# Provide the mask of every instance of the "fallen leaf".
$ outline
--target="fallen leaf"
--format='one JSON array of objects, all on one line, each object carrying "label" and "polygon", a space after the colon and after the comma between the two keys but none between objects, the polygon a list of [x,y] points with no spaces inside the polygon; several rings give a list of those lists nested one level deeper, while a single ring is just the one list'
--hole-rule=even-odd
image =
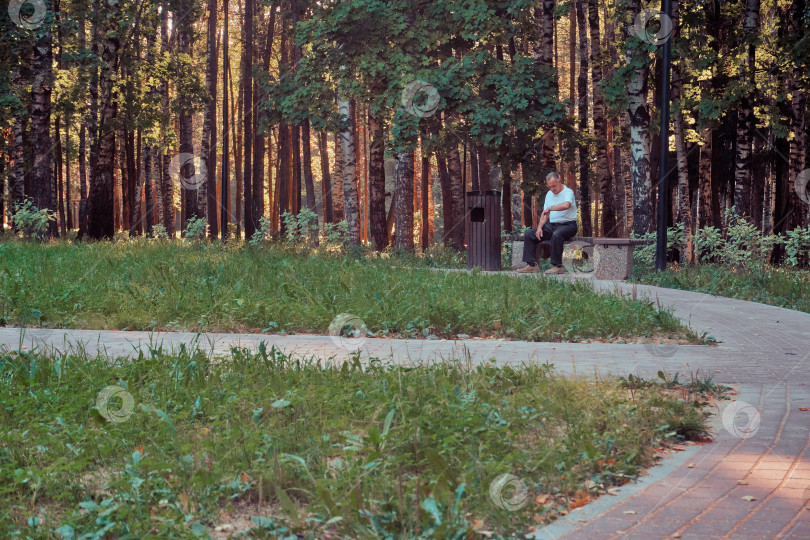
[{"label": "fallen leaf", "polygon": [[548,494],[539,494],[535,499],[536,504],[539,505],[546,505],[551,499],[552,501],[552,496]]},{"label": "fallen leaf", "polygon": [[738,485],[748,485],[748,481],[744,480],[739,480],[738,483]]},{"label": "fallen leaf", "polygon": [[757,499],[756,497],[748,495],[749,496],[743,496],[742,499],[749,502],[756,501]]},{"label": "fallen leaf", "polygon": [[484,524],[483,520],[477,519],[476,519],[472,521],[472,525],[473,529],[477,531],[483,528]]},{"label": "fallen leaf", "polygon": [[680,533],[676,532],[670,537],[675,538],[680,538],[683,536]]},{"label": "fallen leaf", "polygon": [[696,464],[694,463],[690,463],[686,466],[689,468],[695,468],[696,466]]},{"label": "fallen leaf", "polygon": [[578,490],[575,494],[573,500],[570,505],[569,504],[570,509],[575,509],[583,506],[587,504],[590,500],[590,496],[584,491]]}]

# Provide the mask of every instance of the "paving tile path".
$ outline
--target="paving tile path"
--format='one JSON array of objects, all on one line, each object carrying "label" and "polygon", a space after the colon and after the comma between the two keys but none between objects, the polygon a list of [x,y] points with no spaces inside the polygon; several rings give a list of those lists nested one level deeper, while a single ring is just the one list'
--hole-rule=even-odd
[{"label": "paving tile path", "polygon": [[63,349],[80,344],[89,352],[102,351],[112,355],[132,355],[138,347],[159,346],[170,349],[183,343],[226,354],[232,346],[256,348],[261,341],[290,353],[342,360],[359,353],[362,359],[377,358],[406,363],[457,357],[472,362],[493,361],[499,364],[551,363],[562,373],[621,375],[632,373],[653,379],[659,370],[680,374],[681,380],[697,372],[702,376],[713,376],[715,382],[735,385],[738,393],[734,400],[721,403],[714,420],[715,442],[677,453],[649,471],[647,476],[573,512],[561,520],[530,535],[535,538],[597,539],[712,538],[745,539],[810,539],[810,463],[810,411],[800,410],[810,407],[810,315],[786,309],[704,294],[616,282],[592,280],[595,288],[608,294],[635,295],[670,309],[697,332],[709,334],[720,342],[715,346],[545,343],[483,340],[455,340],[368,339],[355,342],[324,336],[278,336],[247,334],[209,334],[58,330],[0,328],[0,347],[52,347]]}]

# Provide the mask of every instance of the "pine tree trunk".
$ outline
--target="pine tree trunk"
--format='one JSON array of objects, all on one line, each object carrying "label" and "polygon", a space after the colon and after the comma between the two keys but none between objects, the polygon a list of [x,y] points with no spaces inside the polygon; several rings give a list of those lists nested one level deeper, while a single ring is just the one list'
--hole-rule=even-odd
[{"label": "pine tree trunk", "polygon": [[[55,179],[57,187],[56,191],[57,195],[56,199],[58,211],[58,219],[59,233],[63,239],[66,237],[66,221],[64,200],[63,167],[63,161],[62,154],[63,150],[61,140],[61,117],[57,114],[54,124],[54,134],[56,139],[55,146]],[[0,197],[2,197],[2,192],[0,192]]]},{"label": "pine tree trunk", "polygon": [[[633,202],[633,232],[637,235],[643,235],[652,230],[653,212],[651,193],[649,130],[650,119],[647,101],[648,88],[647,55],[639,48],[628,45],[626,53],[626,62],[632,71],[627,91],[631,146],[631,171]],[[631,0],[630,19],[635,20],[641,9],[640,0]]]},{"label": "pine tree trunk", "polygon": [[740,69],[741,73],[746,77],[747,88],[741,99],[737,112],[737,140],[735,166],[734,206],[741,215],[751,216],[752,162],[752,141],[754,124],[753,111],[753,95],[755,88],[754,72],[755,68],[755,46],[753,41],[756,37],[759,17],[760,0],[747,0],[744,21],[744,31],[745,41],[748,45],[748,53]]},{"label": "pine tree trunk", "polygon": [[385,172],[384,155],[385,133],[381,119],[369,111],[368,120],[368,126],[371,136],[369,163],[369,217],[370,235],[376,249],[381,252],[388,247],[388,239],[385,202]]},{"label": "pine tree trunk", "polygon": [[431,207],[430,172],[430,155],[427,153],[423,143],[422,149],[421,164],[421,222],[421,246],[423,250],[427,249],[432,240],[430,233],[432,217]]},{"label": "pine tree trunk", "polygon": [[[193,133],[191,97],[180,94],[177,99],[180,110],[178,115],[179,131],[179,152],[182,156],[180,176],[184,179],[192,179],[196,173],[194,161]],[[177,6],[175,13],[176,19],[177,50],[178,54],[191,56],[192,52],[191,36],[192,12],[191,0],[181,0]],[[187,227],[188,221],[194,217],[198,217],[197,192],[187,183],[181,182],[181,192],[183,203],[183,228]]]},{"label": "pine tree trunk", "polygon": [[588,16],[591,46],[591,65],[593,100],[593,111],[594,133],[596,152],[596,181],[600,189],[601,213],[601,236],[615,236],[616,232],[615,228],[616,224],[613,188],[613,179],[608,163],[607,128],[607,122],[604,97],[600,85],[602,81],[602,70],[600,57],[602,53],[602,46],[600,37],[599,4],[598,0],[589,0]]},{"label": "pine tree trunk", "polygon": [[453,218],[451,224],[445,223],[445,237],[449,238],[450,244],[458,250],[463,250],[465,243],[465,188],[458,148],[456,144],[451,144],[450,148],[447,153],[447,160],[450,183],[450,190],[451,198],[453,202],[452,209]]},{"label": "pine tree trunk", "polygon": [[[589,58],[585,10],[585,0],[576,0],[576,15],[579,34],[580,38],[579,43],[580,67],[578,75],[577,93],[578,99],[578,126],[580,135],[583,139],[589,130],[588,123],[588,72]],[[582,236],[588,237],[592,235],[592,226],[590,180],[590,152],[588,147],[581,144],[578,151],[579,156],[580,200],[579,208],[582,225]],[[527,219],[527,226],[531,226],[531,221]]]},{"label": "pine tree trunk", "polygon": [[229,104],[228,95],[229,83],[228,79],[230,67],[229,56],[229,0],[223,0],[224,19],[223,26],[223,54],[222,113],[223,134],[222,167],[220,182],[220,207],[219,220],[221,241],[225,243],[228,238],[229,204],[230,172],[229,165],[230,148],[229,131]]},{"label": "pine tree trunk", "polygon": [[324,223],[334,223],[333,192],[327,142],[327,135],[325,131],[318,134],[318,142],[322,179],[322,198],[324,209]]},{"label": "pine tree trunk", "polygon": [[[796,183],[806,166],[805,162],[807,129],[804,106],[806,97],[804,88],[799,84],[803,74],[801,65],[797,63],[787,78],[786,87],[788,94],[792,96],[790,103],[790,128],[793,135],[789,147],[789,171],[787,217],[787,231],[807,224],[807,205],[799,198],[796,187]],[[806,38],[806,28],[802,22],[802,15],[805,11],[805,1],[797,0],[792,3],[790,14],[790,33],[794,43]],[[810,185],[804,188],[809,189]]]},{"label": "pine tree trunk", "polygon": [[700,195],[698,226],[702,228],[714,225],[712,210],[712,128],[705,128],[702,133],[703,143],[701,147],[699,159]]},{"label": "pine tree trunk", "polygon": [[[254,111],[257,115],[253,149],[254,153],[253,162],[253,208],[254,224],[258,231],[260,227],[260,219],[265,215],[265,182],[264,171],[265,149],[265,133],[259,133],[259,127],[262,123],[266,123],[266,114],[263,110],[259,112]],[[263,68],[265,73],[269,71],[274,36],[275,18],[275,10],[273,7],[267,27],[265,46],[263,57]],[[258,81],[254,81],[254,98],[257,107],[260,100]]]},{"label": "pine tree trunk", "polygon": [[113,98],[113,77],[117,70],[120,45],[119,35],[116,31],[119,5],[115,3],[105,6],[107,26],[106,31],[106,39],[101,57],[101,66],[98,79],[99,93],[99,113],[97,162],[94,167],[88,207],[88,236],[93,239],[113,238],[115,226],[114,209],[114,179],[116,104]]},{"label": "pine tree trunk", "polygon": [[255,231],[256,225],[254,214],[252,179],[253,170],[252,159],[254,132],[255,107],[253,101],[253,89],[252,76],[254,55],[253,48],[254,34],[253,30],[254,16],[254,0],[245,0],[245,10],[243,20],[243,26],[245,39],[243,48],[242,81],[242,91],[244,98],[244,115],[242,119],[244,133],[243,140],[244,164],[243,169],[244,219],[245,238],[249,239]]},{"label": "pine tree trunk", "polygon": [[413,198],[414,185],[414,153],[412,149],[397,151],[396,158],[395,193],[396,198],[395,221],[395,244],[398,249],[412,252],[414,248],[413,228],[414,210]]},{"label": "pine tree trunk", "polygon": [[316,213],[316,203],[313,172],[312,170],[311,147],[311,130],[309,117],[303,123],[301,127],[302,170],[306,195],[305,202],[308,209]]},{"label": "pine tree trunk", "polygon": [[201,164],[205,170],[205,179],[200,183],[197,195],[198,215],[206,218],[208,225],[208,237],[215,237],[218,230],[216,208],[216,127],[217,91],[218,60],[216,55],[217,43],[217,0],[208,0],[208,10],[206,52],[206,73],[205,86],[207,94],[203,114],[203,128],[201,144]]},{"label": "pine tree trunk", "polygon": [[[170,173],[171,158],[168,154],[168,142],[164,134],[164,150],[160,157],[160,178],[163,212],[164,225],[170,238],[174,238],[176,230],[175,223],[175,214],[173,180]],[[168,27],[168,5],[164,3],[161,12],[161,52],[164,57],[170,54],[170,39]],[[162,111],[165,118],[169,118],[169,86],[168,79],[163,78],[160,90],[162,97]]]},{"label": "pine tree trunk", "polygon": [[339,114],[341,118],[340,145],[343,161],[343,185],[345,218],[348,226],[348,245],[353,246],[360,246],[359,202],[356,178],[356,159],[354,137],[354,120],[351,116],[350,101],[339,96],[338,101]]},{"label": "pine tree trunk", "polygon": [[[555,49],[554,42],[555,33],[554,16],[555,0],[542,0],[542,12],[540,30],[541,43],[539,49],[538,62],[548,68],[550,77],[553,73],[553,54]],[[542,165],[545,170],[551,171],[556,170],[555,157],[555,137],[553,131],[543,138],[541,153]],[[556,74],[551,78],[554,91],[554,95],[557,96],[557,86],[558,86]]]},{"label": "pine tree trunk", "polygon": [[338,133],[334,134],[334,145],[336,157],[335,166],[335,172],[333,176],[333,192],[334,218],[336,222],[345,221],[344,200],[344,160]]},{"label": "pine tree trunk", "polygon": [[[53,155],[50,127],[53,70],[52,61],[52,35],[49,24],[45,24],[36,31],[36,40],[33,48],[34,54],[32,65],[33,77],[29,110],[31,121],[31,144],[33,151],[33,159],[31,169],[31,194],[33,205],[40,209],[57,210],[53,186],[54,182]],[[49,222],[48,236],[53,237],[57,234],[56,222]]]}]

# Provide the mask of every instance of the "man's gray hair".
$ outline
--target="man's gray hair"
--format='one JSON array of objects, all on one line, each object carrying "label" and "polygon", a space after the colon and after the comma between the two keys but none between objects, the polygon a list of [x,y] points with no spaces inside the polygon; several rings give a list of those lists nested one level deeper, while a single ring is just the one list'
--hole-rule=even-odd
[{"label": "man's gray hair", "polygon": [[550,180],[554,178],[555,178],[559,181],[561,180],[560,175],[555,171],[551,171],[546,177],[546,181]]}]

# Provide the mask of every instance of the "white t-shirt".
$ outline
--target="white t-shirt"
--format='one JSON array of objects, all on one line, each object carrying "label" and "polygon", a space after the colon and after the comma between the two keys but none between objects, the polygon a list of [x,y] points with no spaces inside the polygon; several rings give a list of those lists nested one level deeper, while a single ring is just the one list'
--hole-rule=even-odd
[{"label": "white t-shirt", "polygon": [[571,203],[571,207],[563,211],[551,211],[549,215],[549,223],[556,223],[572,221],[576,222],[577,218],[577,210],[574,192],[568,186],[563,186],[562,190],[556,195],[550,189],[547,193],[544,204],[544,209],[561,204],[567,201]]}]

